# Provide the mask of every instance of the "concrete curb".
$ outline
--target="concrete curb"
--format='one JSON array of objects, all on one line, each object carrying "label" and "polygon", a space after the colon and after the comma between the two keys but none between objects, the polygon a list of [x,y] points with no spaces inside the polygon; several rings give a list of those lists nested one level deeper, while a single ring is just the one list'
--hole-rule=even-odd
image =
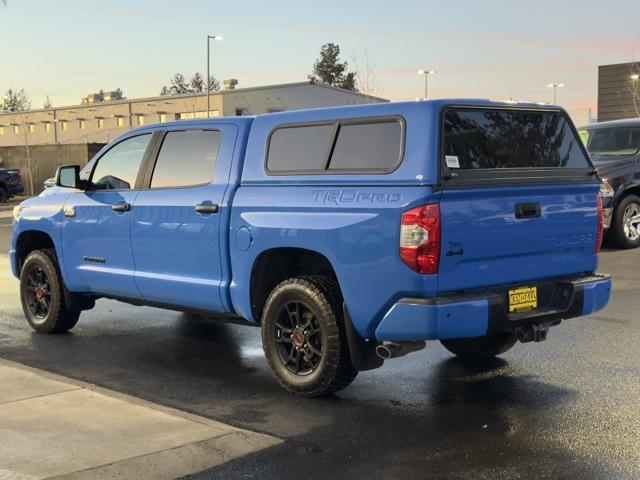
[{"label": "concrete curb", "polygon": [[282,440],[272,436],[240,429],[220,422],[149,402],[141,399],[0,358],[0,375],[8,387],[0,395],[0,479],[5,480],[31,480],[49,478],[81,479],[114,478],[172,479],[209,469],[228,461],[280,444]]}]

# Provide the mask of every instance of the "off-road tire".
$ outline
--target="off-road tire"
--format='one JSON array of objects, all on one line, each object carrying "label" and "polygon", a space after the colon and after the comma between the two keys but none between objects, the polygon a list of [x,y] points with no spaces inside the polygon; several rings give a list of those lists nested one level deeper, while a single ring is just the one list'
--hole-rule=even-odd
[{"label": "off-road tire", "polygon": [[444,340],[440,342],[448,351],[465,360],[477,360],[493,358],[507,351],[513,347],[517,341],[517,336],[513,333],[500,333],[491,335],[479,337]]},{"label": "off-road tire", "polygon": [[[293,278],[283,281],[273,289],[266,302],[262,317],[262,340],[266,358],[278,382],[288,391],[306,397],[312,397],[329,394],[341,390],[353,382],[358,372],[351,363],[343,320],[342,307],[342,298],[337,283],[328,277],[315,275]],[[323,348],[321,358],[316,369],[305,375],[298,375],[290,370],[281,357],[276,340],[277,323],[285,307],[289,302],[299,302],[311,311],[320,328]]]},{"label": "off-road tire", "polygon": [[629,206],[634,203],[640,207],[640,196],[630,194],[624,197],[615,208],[613,214],[612,222],[606,239],[608,244],[614,247],[625,249],[637,248],[640,244],[640,238],[632,240],[626,236],[624,229],[624,215],[625,211]]},{"label": "off-road tire", "polygon": [[[26,318],[33,330],[40,333],[63,333],[73,328],[79,320],[80,310],[68,308],[65,303],[64,287],[56,255],[54,249],[45,249],[32,251],[27,257],[21,269],[20,282],[20,290],[22,307]],[[47,278],[49,287],[50,303],[47,314],[40,318],[34,313],[29,305],[29,293],[30,287],[29,278],[30,272],[39,267]]]},{"label": "off-road tire", "polygon": [[8,201],[9,197],[8,193],[4,186],[0,185],[0,203],[4,203]]}]

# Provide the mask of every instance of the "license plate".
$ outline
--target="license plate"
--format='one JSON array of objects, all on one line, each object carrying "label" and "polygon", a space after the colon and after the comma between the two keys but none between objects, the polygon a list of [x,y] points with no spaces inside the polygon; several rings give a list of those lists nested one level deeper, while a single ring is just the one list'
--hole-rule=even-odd
[{"label": "license plate", "polygon": [[522,287],[515,289],[509,290],[508,294],[509,298],[509,312],[519,312],[532,310],[537,308],[538,305],[537,300],[537,287]]}]

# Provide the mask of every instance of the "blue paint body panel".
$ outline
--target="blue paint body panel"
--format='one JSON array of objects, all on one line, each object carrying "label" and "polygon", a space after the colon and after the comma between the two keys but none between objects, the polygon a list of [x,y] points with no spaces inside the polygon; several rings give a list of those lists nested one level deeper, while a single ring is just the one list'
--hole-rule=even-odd
[{"label": "blue paint body panel", "polygon": [[[223,137],[212,183],[197,186],[154,190],[102,191],[84,192],[54,187],[23,203],[23,211],[14,228],[11,257],[14,274],[19,275],[16,257],[21,234],[32,230],[49,235],[59,256],[63,278],[69,291],[134,299],[138,301],[237,315],[254,322],[250,285],[255,262],[269,251],[288,248],[308,250],[324,256],[335,272],[355,330],[364,338],[406,340],[446,338],[480,335],[488,329],[487,301],[480,298],[451,305],[406,304],[400,298],[430,298],[511,283],[534,282],[550,278],[593,274],[598,264],[595,252],[597,180],[581,183],[442,189],[439,184],[440,113],[447,105],[532,109],[540,105],[516,105],[477,100],[440,100],[436,101],[377,104],[296,111],[250,117],[211,118],[151,125],[128,132],[114,142],[140,133],[190,129],[220,129]],[[338,173],[327,175],[268,175],[264,167],[268,138],[273,129],[285,124],[362,118],[394,117],[403,119],[405,138],[402,163],[388,174]],[[440,204],[442,235],[440,273],[421,276],[405,265],[399,257],[401,212],[428,203]],[[604,286],[585,287],[583,315],[603,307],[609,296]],[[515,221],[515,202],[539,202],[542,217]],[[200,215],[192,209],[205,200],[220,205],[217,215]],[[123,213],[112,212],[111,205],[120,201],[131,203],[132,211]],[[84,179],[110,146],[106,147],[82,171]],[[73,219],[63,216],[63,208],[73,206],[77,214]],[[104,258],[104,263],[86,262],[91,257]],[[446,255],[453,250],[464,250],[464,255]]]},{"label": "blue paint body panel", "polygon": [[[131,244],[136,267],[135,272],[135,282],[143,299],[148,302],[155,302],[212,311],[226,311],[229,307],[229,303],[223,301],[224,291],[229,286],[223,275],[223,264],[227,263],[228,253],[226,249],[228,233],[224,227],[229,207],[225,200],[228,184],[228,180],[239,128],[235,125],[222,124],[214,126],[221,131],[221,142],[212,183],[188,188],[168,188],[141,190],[132,209],[131,227]],[[218,214],[202,214],[195,211],[195,205],[208,202],[222,206]]]},{"label": "blue paint body panel", "polygon": [[486,299],[478,299],[464,302],[441,304],[399,303],[395,304],[384,317],[375,332],[376,339],[381,341],[426,340],[445,339],[482,336],[487,332],[489,317],[489,307]]}]

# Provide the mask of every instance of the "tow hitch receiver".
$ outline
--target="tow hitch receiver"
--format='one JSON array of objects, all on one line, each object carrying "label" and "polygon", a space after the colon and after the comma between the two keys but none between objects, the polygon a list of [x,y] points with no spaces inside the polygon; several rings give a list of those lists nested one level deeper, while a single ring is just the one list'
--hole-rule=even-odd
[{"label": "tow hitch receiver", "polygon": [[516,333],[518,340],[523,343],[532,342],[541,342],[546,340],[548,331],[553,324],[551,323],[544,323],[540,324],[533,324],[517,328]]}]

